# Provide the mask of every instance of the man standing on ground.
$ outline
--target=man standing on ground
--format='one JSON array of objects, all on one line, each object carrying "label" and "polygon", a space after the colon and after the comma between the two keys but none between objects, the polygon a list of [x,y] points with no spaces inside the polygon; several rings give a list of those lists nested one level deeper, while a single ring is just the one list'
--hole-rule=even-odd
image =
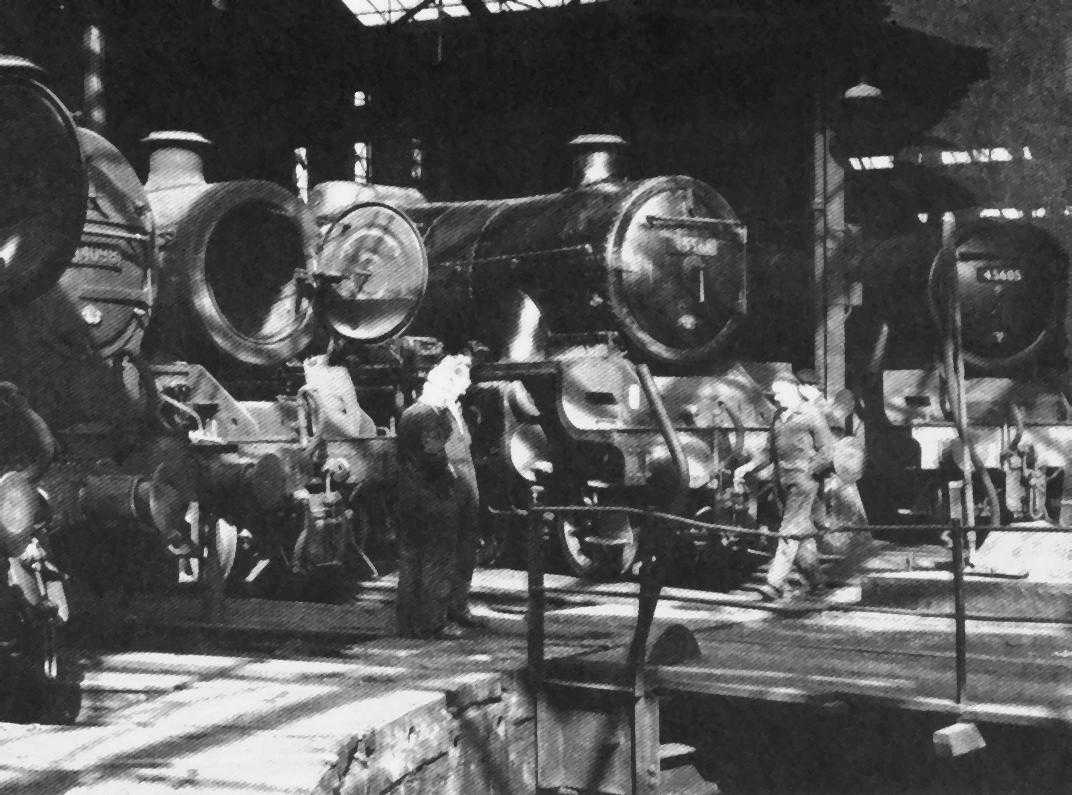
[{"label": "man standing on ground", "polygon": [[467,601],[475,554],[477,508],[475,476],[458,404],[459,397],[468,389],[470,361],[466,356],[448,356],[429,372],[420,398],[403,412],[398,428],[399,477],[398,502],[399,581],[396,599],[398,633],[405,636],[455,638],[465,634],[457,620],[473,625],[478,623],[469,611]]},{"label": "man standing on ground", "polygon": [[783,597],[786,580],[795,563],[812,594],[820,592],[825,588],[815,537],[802,539],[790,537],[817,532],[812,513],[819,492],[820,480],[832,469],[834,440],[831,431],[819,409],[804,400],[797,380],[790,376],[778,376],[772,385],[773,398],[779,409],[772,424],[768,448],[753,460],[738,467],[734,474],[735,483],[741,483],[747,474],[771,463],[783,505],[783,515],[779,531],[780,539],[761,593],[766,600],[775,600]]}]

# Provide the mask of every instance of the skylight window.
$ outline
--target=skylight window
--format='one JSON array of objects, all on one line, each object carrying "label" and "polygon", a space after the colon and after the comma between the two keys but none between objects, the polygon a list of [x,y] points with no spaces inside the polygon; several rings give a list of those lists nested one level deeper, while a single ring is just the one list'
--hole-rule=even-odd
[{"label": "skylight window", "polygon": [[[364,26],[385,25],[395,22],[422,5],[422,0],[343,0]],[[560,7],[571,4],[589,4],[605,0],[482,0],[488,11],[492,13]],[[462,17],[470,15],[462,0],[436,0],[412,14],[410,18],[414,21],[423,21],[439,18],[440,14],[447,17]]]}]

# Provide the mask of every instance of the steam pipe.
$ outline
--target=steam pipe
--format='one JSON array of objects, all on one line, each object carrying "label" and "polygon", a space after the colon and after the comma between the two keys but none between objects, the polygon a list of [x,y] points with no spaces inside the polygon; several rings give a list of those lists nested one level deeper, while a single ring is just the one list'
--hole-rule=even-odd
[{"label": "steam pipe", "polygon": [[[955,268],[955,251],[943,247],[932,262],[928,277],[927,304],[936,327],[943,332],[943,368],[949,394],[950,412],[957,432],[974,468],[979,471],[992,513],[992,525],[1001,522],[1001,507],[995,486],[967,433],[966,418],[966,402],[962,393],[963,373],[958,374],[954,352],[955,336],[959,329],[959,323],[944,321],[937,299],[939,288],[940,271],[943,262],[949,262],[952,256],[951,268]],[[958,308],[960,300],[954,299]],[[965,357],[961,349],[962,362]]]},{"label": "steam pipe", "polygon": [[[659,596],[666,574],[666,562],[659,548],[666,544],[661,533],[654,554],[648,554],[641,568],[637,623],[635,627],[626,662],[627,672],[635,695],[641,695],[644,685],[641,675],[651,628]],[[647,364],[640,363],[636,366],[639,382],[655,414],[657,422],[675,468],[677,477],[669,510],[673,514],[683,513],[685,506],[689,481],[688,464],[681,444]]]},{"label": "steam pipe", "polygon": [[31,427],[37,441],[37,454],[33,463],[24,470],[24,474],[30,481],[35,482],[43,475],[55,458],[57,451],[57,443],[49,427],[43,418],[34,411],[25,397],[14,383],[6,381],[0,383],[0,399],[8,403]]},{"label": "steam pipe", "polygon": [[[889,424],[883,408],[883,400],[881,388],[881,375],[888,354],[890,330],[890,321],[885,319],[881,321],[861,382],[854,384],[853,392],[857,394],[863,414],[867,422],[882,425]],[[872,401],[877,387],[878,397]]]},{"label": "steam pipe", "polygon": [[[953,359],[953,375],[956,380],[956,408],[964,431],[961,435],[962,445],[962,460],[961,465],[964,476],[964,514],[968,525],[975,525],[975,509],[973,473],[977,457],[973,455],[973,451],[967,432],[967,412],[963,341],[962,309],[959,292],[959,285],[955,277],[951,282],[951,299],[950,312],[952,316],[951,329],[951,339],[956,355]],[[976,544],[975,537],[973,532],[969,554],[974,551]]]},{"label": "steam pipe", "polygon": [[888,320],[882,320],[868,363],[867,370],[868,375],[873,377],[879,374],[882,369],[887,355],[890,330],[890,324]]},{"label": "steam pipe", "polygon": [[947,334],[944,343],[944,359],[943,363],[946,376],[947,386],[954,394],[950,394],[951,413],[955,427],[964,448],[968,453],[973,466],[980,474],[992,513],[992,524],[1001,524],[1001,507],[996,488],[988,472],[968,434],[964,416],[961,413],[961,383],[956,379],[953,349],[954,342],[951,336]]},{"label": "steam pipe", "polygon": [[636,366],[639,382],[654,413],[661,434],[667,446],[677,477],[673,497],[670,502],[669,513],[677,513],[683,511],[689,483],[689,475],[688,464],[678,436],[671,421],[648,365],[641,363]]},{"label": "steam pipe", "polygon": [[1023,409],[1015,403],[1010,404],[1010,412],[1016,428],[1016,433],[1013,439],[1009,443],[1008,448],[1010,452],[1016,450],[1019,446],[1025,433],[1025,421]]},{"label": "steam pipe", "polygon": [[145,360],[137,352],[127,350],[120,353],[116,360],[117,365],[121,366],[124,361],[129,361],[137,374],[139,385],[144,393],[146,402],[146,414],[152,421],[155,426],[165,430],[169,430],[161,413],[161,396],[156,382]]},{"label": "steam pipe", "polygon": [[733,454],[735,458],[739,460],[743,453],[745,441],[745,430],[743,421],[738,413],[727,402],[719,401],[720,406],[730,418],[734,428],[734,441]]}]

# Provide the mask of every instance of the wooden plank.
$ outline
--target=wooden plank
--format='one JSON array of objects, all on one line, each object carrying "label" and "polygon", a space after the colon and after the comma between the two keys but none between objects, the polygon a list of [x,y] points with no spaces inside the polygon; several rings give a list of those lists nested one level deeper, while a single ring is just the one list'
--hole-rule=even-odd
[{"label": "wooden plank", "polygon": [[[946,658],[953,653],[953,633],[951,620],[941,631],[924,631],[905,621],[901,629],[875,629],[864,626],[840,625],[823,618],[810,621],[772,621],[759,624],[737,624],[696,630],[698,641],[716,644],[730,642],[769,646],[785,646],[799,651],[803,650],[860,652]],[[1072,635],[1065,633],[1045,635],[1025,635],[1018,633],[988,632],[969,635],[969,658],[975,665],[1018,665],[1027,663],[1038,666],[1068,669],[1072,662]]]},{"label": "wooden plank", "polygon": [[[712,628],[698,632],[703,659],[684,666],[651,667],[648,672],[653,683],[664,691],[794,703],[822,703],[847,699],[860,699],[876,705],[901,709],[959,713],[964,711],[953,703],[954,668],[949,635],[906,631],[894,633],[865,632],[858,627],[840,627],[819,621],[771,621]],[[1067,659],[1056,655],[1068,646],[1069,639],[1054,635],[1047,644],[1037,643],[1029,654],[1003,653],[1000,636],[987,638],[990,654],[970,654],[968,662],[968,695],[975,718],[1024,725],[1072,724],[1072,693],[1067,686],[1070,670]],[[624,672],[622,647],[556,661],[548,666],[548,675],[616,682]]]},{"label": "wooden plank", "polygon": [[109,671],[88,671],[83,676],[81,684],[83,691],[87,690],[122,693],[157,693],[173,691],[194,681],[194,677],[183,673],[158,672],[153,673],[107,670]]},{"label": "wooden plank", "polygon": [[364,639],[394,634],[393,615],[381,605],[366,605],[358,603],[344,605],[235,598],[228,597],[223,600],[221,616],[213,622],[202,619],[202,602],[198,596],[147,596],[130,605],[125,616],[127,620],[146,626],[160,628],[253,633],[279,633]]}]

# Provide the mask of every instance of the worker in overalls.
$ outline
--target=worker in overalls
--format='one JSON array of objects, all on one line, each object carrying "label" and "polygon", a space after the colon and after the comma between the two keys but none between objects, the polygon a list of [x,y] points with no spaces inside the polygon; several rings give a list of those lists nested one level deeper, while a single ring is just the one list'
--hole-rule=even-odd
[{"label": "worker in overalls", "polygon": [[460,623],[477,623],[466,605],[475,557],[476,487],[474,471],[457,399],[468,389],[470,360],[464,356],[449,356],[430,370],[419,399],[402,413],[398,428],[399,479],[398,484],[398,519],[399,581],[396,600],[398,634],[413,637],[457,638],[465,634]]},{"label": "worker in overalls", "polygon": [[769,464],[773,465],[775,479],[783,505],[778,545],[768,571],[767,580],[760,592],[766,601],[780,599],[784,594],[786,581],[795,564],[811,594],[819,594],[825,588],[816,538],[793,538],[799,535],[816,533],[813,511],[820,490],[820,481],[832,470],[834,437],[821,412],[802,397],[798,380],[791,376],[779,376],[772,385],[772,398],[779,408],[772,423],[768,446],[752,460],[738,467],[734,473],[735,484],[742,484],[746,475]]}]

